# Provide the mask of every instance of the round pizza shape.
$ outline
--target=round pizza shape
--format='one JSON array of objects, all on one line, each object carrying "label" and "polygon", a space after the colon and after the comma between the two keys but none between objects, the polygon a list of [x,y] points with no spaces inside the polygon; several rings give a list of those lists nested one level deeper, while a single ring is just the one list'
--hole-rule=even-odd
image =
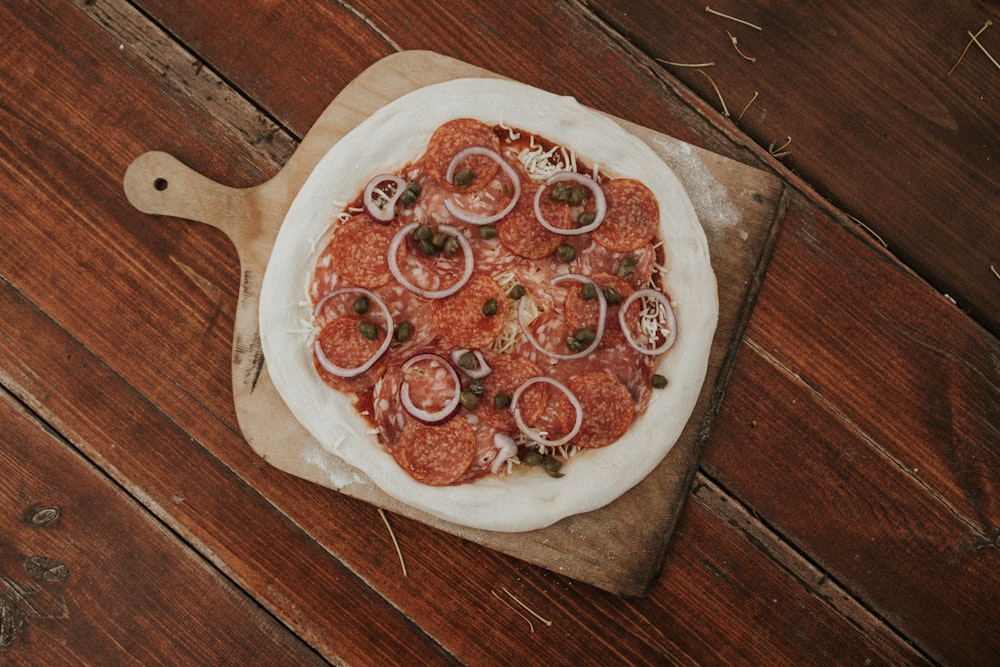
[{"label": "round pizza shape", "polygon": [[673,447],[693,411],[704,381],[718,313],[716,285],[704,234],[681,183],[650,147],[612,120],[564,97],[502,79],[459,79],[415,90],[378,110],[335,144],[316,166],[291,205],[275,241],[262,286],[259,316],[262,345],[273,384],[292,413],[322,446],[357,469],[385,493],[440,520],[487,531],[529,531],[607,505],[643,480]]}]

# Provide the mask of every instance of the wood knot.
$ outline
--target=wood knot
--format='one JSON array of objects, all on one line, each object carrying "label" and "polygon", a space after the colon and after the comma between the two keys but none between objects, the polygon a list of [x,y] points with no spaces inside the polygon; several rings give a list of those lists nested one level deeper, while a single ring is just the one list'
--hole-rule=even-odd
[{"label": "wood knot", "polygon": [[66,565],[52,558],[45,556],[28,556],[23,563],[23,567],[27,575],[33,580],[37,582],[61,582],[68,578],[69,571]]},{"label": "wood knot", "polygon": [[56,524],[61,516],[61,509],[59,506],[49,505],[41,506],[37,505],[29,508],[25,513],[23,517],[23,522],[33,528],[48,528]]}]

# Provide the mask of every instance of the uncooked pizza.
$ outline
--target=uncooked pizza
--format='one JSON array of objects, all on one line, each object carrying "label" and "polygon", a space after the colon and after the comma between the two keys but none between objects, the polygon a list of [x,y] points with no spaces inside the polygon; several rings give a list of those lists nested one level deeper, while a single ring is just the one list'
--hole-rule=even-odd
[{"label": "uncooked pizza", "polygon": [[477,529],[527,531],[606,504],[642,480],[675,443],[700,394],[717,313],[715,283],[703,234],[683,189],[654,151],[616,124],[569,99],[503,80],[465,79],[420,89],[384,107],[344,137],[317,166],[290,209],[274,247],[261,296],[261,333],[268,369],[283,400],[323,446],[357,468],[389,495],[442,519]]}]

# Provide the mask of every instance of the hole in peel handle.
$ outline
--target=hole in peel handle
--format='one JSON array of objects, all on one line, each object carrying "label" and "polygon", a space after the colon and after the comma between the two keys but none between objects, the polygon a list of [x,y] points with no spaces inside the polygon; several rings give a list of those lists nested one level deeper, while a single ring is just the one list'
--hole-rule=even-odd
[{"label": "hole in peel handle", "polygon": [[245,219],[247,191],[222,185],[194,171],[169,154],[154,151],[142,154],[133,161],[126,170],[123,180],[125,194],[131,204],[144,213],[169,216],[205,223],[220,229],[232,237],[240,221]]}]

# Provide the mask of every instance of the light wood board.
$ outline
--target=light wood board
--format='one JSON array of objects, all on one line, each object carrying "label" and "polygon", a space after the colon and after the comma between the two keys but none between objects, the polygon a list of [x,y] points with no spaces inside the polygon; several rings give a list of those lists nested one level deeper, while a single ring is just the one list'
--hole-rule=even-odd
[{"label": "light wood board", "polygon": [[402,504],[378,489],[358,471],[323,449],[290,413],[272,384],[261,349],[258,326],[258,306],[261,284],[274,240],[288,208],[314,166],[334,143],[379,107],[416,88],[460,77],[497,77],[493,73],[429,51],[404,51],[377,61],[343,89],[316,122],[286,165],[276,176],[259,186],[242,189],[226,187],[199,175],[166,153],[152,152],[139,156],[125,173],[124,184],[128,200],[143,212],[203,222],[222,230],[235,243],[241,263],[241,286],[235,321],[232,360],[234,400],[240,426],[250,446],[269,463],[292,474],[616,594],[635,597],[646,594],[656,582],[669,539],[689,489],[703,445],[719,405],[785,205],[784,189],[778,178],[640,126],[616,118],[628,130],[643,139],[671,166],[688,192],[707,236],[719,287],[720,317],[705,384],[693,415],[678,442],[657,469],[636,487],[605,508],[563,520],[545,529],[516,534],[475,530],[447,523]]}]

